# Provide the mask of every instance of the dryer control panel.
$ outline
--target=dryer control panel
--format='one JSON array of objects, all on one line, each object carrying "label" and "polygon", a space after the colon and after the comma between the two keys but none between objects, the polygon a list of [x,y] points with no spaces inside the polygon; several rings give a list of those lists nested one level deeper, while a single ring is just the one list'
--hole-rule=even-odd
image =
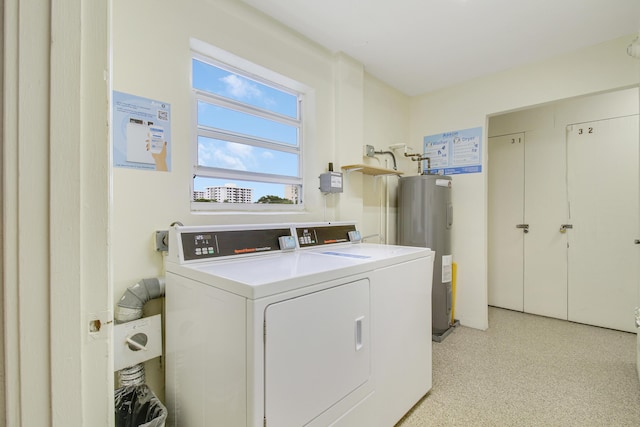
[{"label": "dryer control panel", "polygon": [[183,255],[185,261],[220,257],[225,256],[248,254],[280,250],[279,238],[283,236],[290,236],[291,232],[290,228],[278,228],[273,229],[222,231],[207,231],[185,232],[180,233]]}]

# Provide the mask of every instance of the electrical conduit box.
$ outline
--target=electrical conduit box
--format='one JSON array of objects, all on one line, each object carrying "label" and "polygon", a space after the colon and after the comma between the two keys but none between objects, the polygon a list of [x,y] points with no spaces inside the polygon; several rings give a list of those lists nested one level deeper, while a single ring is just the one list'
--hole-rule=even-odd
[{"label": "electrical conduit box", "polygon": [[329,171],[329,172],[324,173],[319,176],[320,180],[320,187],[321,192],[326,193],[339,193],[343,192],[343,177],[342,173],[338,172]]}]

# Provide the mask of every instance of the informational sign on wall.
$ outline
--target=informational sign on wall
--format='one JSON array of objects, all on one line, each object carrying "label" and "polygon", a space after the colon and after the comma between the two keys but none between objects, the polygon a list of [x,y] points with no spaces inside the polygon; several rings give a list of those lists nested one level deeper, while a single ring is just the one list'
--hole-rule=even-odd
[{"label": "informational sign on wall", "polygon": [[171,147],[170,104],[120,92],[113,91],[113,159],[115,167],[119,167],[165,171],[169,171],[171,163],[170,158]]},{"label": "informational sign on wall", "polygon": [[[481,172],[482,168],[482,128],[478,127],[439,134],[424,137],[424,156],[429,157],[431,166],[430,173],[437,173],[447,175],[473,173]],[[424,168],[426,171],[427,165],[425,160]]]}]

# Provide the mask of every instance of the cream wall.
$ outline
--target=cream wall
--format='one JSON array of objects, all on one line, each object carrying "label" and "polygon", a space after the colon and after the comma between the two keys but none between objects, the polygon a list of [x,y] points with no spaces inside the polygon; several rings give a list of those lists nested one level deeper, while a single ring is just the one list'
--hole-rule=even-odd
[{"label": "cream wall", "polygon": [[[345,55],[339,54],[335,57],[334,68],[334,130],[333,141],[329,145],[334,145],[334,154],[337,160],[334,170],[339,170],[340,165],[352,164],[351,159],[359,158],[357,146],[363,139],[363,93],[364,69],[362,65]],[[362,220],[362,176],[352,175],[344,177],[343,184],[343,194],[324,196],[330,203],[334,203],[336,210],[333,217],[327,216],[327,220],[336,219]]]},{"label": "cream wall", "polygon": [[[410,98],[377,79],[366,74],[364,84],[364,139],[363,144],[373,145],[376,151],[390,151],[394,153],[399,171],[407,172],[416,165],[403,156],[403,150],[390,150],[390,146],[396,144],[409,144],[409,118]],[[361,225],[363,236],[374,235],[367,242],[396,244],[397,197],[397,190],[398,176],[375,177],[367,175],[362,177],[363,185],[363,220]],[[363,158],[362,163],[393,169],[393,160],[389,154],[377,155],[373,158]],[[353,148],[360,150],[358,154],[362,157],[364,146]]]},{"label": "cream wall", "polygon": [[[22,0],[5,1],[4,54],[2,178],[3,289],[6,407],[6,425],[113,425],[111,328],[112,304],[127,287],[142,277],[162,275],[162,258],[153,250],[153,232],[177,219],[187,223],[230,223],[239,219],[230,215],[193,215],[181,201],[189,192],[188,178],[183,178],[188,162],[188,36],[195,36],[316,88],[317,105],[316,135],[305,171],[313,181],[330,160],[340,164],[360,162],[363,139],[399,133],[408,122],[403,135],[418,150],[424,135],[460,128],[485,125],[487,115],[564,98],[637,84],[637,65],[623,53],[632,36],[534,66],[504,73],[410,100],[372,79],[355,60],[330,54],[251,10],[226,0],[84,2],[79,0],[34,5]],[[110,74],[114,89],[172,103],[174,147],[172,173],[110,170],[107,101]],[[464,323],[486,327],[486,186],[484,174],[456,178],[456,220],[454,246],[462,272],[458,310]],[[369,221],[368,206],[376,208],[366,193],[366,178],[351,173],[347,196],[365,199],[359,204],[341,196],[328,202],[327,219],[361,219],[373,231],[377,217]],[[323,219],[323,197],[313,191],[308,195],[309,213],[271,218],[275,221]],[[162,383],[160,369],[154,370],[150,379],[155,392]],[[89,332],[89,319],[103,320],[100,332]],[[389,120],[374,136],[369,130],[385,115]],[[265,222],[266,218],[243,214],[240,222]],[[388,113],[408,109],[408,118]],[[397,106],[398,110],[386,109],[385,101]]]},{"label": "cream wall", "polygon": [[[506,71],[414,98],[411,102],[410,137],[413,148],[420,149],[423,136],[466,128],[483,127],[483,144],[486,152],[487,120],[489,116],[568,98],[638,85],[638,62],[626,55],[626,48],[636,35],[634,34],[584,49],[546,61]],[[453,245],[454,259],[458,266],[456,313],[462,324],[481,329],[488,328],[487,289],[487,202],[486,155],[483,155],[483,173],[454,176],[453,197],[454,212]]]},{"label": "cream wall", "polygon": [[[323,196],[318,189],[318,177],[332,161],[336,171],[342,165],[362,162],[362,149],[364,134],[375,140],[375,146],[384,147],[395,141],[407,141],[409,98],[367,75],[362,65],[345,55],[333,54],[236,1],[228,0],[211,1],[191,0],[179,2],[164,0],[140,0],[135,2],[114,0],[112,14],[112,70],[113,90],[162,101],[171,104],[172,146],[170,172],[146,171],[113,167],[113,223],[112,244],[114,304],[126,289],[142,278],[163,275],[163,258],[154,248],[154,230],[167,229],[172,222],[179,221],[186,225],[351,220],[357,220],[364,235],[378,233],[381,219],[378,198],[368,200],[371,183],[358,172],[345,177],[344,193]],[[190,211],[191,152],[190,41],[193,37],[314,88],[315,110],[305,131],[304,175],[307,182],[304,195],[305,212],[289,214],[195,214]],[[164,396],[163,369],[158,358],[146,363],[147,381],[160,397]],[[146,315],[162,312],[162,300],[147,303]],[[375,122],[375,136],[369,130]],[[384,185],[378,185],[379,192],[384,191]]]},{"label": "cream wall", "polygon": [[[409,98],[367,74],[362,65],[345,55],[334,55],[249,8],[230,0],[215,1],[193,0],[181,2],[143,0],[135,2],[115,0],[113,4],[113,89],[170,103],[172,110],[172,156],[171,173],[113,168],[113,225],[112,242],[114,301],[131,285],[143,277],[163,275],[162,256],[153,249],[154,230],[166,229],[173,220],[189,224],[214,224],[331,220],[357,220],[364,235],[379,235],[368,240],[395,243],[397,177],[375,178],[354,172],[345,175],[345,190],[343,194],[324,196],[316,189],[317,178],[332,161],[336,170],[342,165],[362,162],[391,167],[390,156],[379,155],[372,159],[362,157],[363,145],[367,143],[385,152],[391,144],[407,144],[419,153],[424,135],[480,126],[484,129],[483,142],[486,148],[487,117],[496,114],[581,95],[638,85],[637,63],[626,55],[625,49],[633,37],[625,37],[551,60],[486,77],[418,97]],[[188,203],[190,183],[190,37],[196,38],[298,81],[315,89],[315,120],[305,146],[305,177],[310,184],[305,191],[306,210],[302,213],[285,215],[229,214],[192,214]],[[453,252],[458,266],[457,317],[466,325],[482,329],[487,328],[486,155],[482,173],[454,176],[454,207]],[[162,396],[162,368],[156,359],[147,365],[149,383]],[[415,173],[415,164],[402,156],[402,150],[396,150],[400,170],[410,175]],[[160,301],[149,304],[149,314],[161,311]]]},{"label": "cream wall", "polygon": [[488,124],[488,137],[498,136],[513,133],[533,131],[545,131],[545,135],[553,139],[555,143],[564,145],[566,138],[566,126],[570,124],[581,123],[638,114],[639,91],[637,87],[564,100],[542,106],[491,117]]},{"label": "cream wall", "polygon": [[0,263],[2,314],[0,321],[4,341],[0,385],[4,390],[4,407],[0,414],[0,426],[64,426],[114,425],[111,340],[112,298],[109,245],[110,226],[108,112],[108,3],[77,0],[32,2],[21,0],[2,1],[3,24],[0,37],[3,45],[1,98],[3,114],[0,139],[2,186],[1,234],[2,256]]}]

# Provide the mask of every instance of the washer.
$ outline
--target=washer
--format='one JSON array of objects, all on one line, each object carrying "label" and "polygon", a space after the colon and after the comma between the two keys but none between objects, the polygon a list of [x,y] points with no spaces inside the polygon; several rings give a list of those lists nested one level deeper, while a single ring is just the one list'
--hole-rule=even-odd
[{"label": "washer", "polygon": [[424,277],[431,277],[434,253],[424,248],[359,243],[355,223],[273,225],[176,227],[170,230],[169,253],[166,260],[166,396],[170,425],[207,426],[313,426],[344,425],[393,426],[431,387],[431,287],[425,286]]}]

